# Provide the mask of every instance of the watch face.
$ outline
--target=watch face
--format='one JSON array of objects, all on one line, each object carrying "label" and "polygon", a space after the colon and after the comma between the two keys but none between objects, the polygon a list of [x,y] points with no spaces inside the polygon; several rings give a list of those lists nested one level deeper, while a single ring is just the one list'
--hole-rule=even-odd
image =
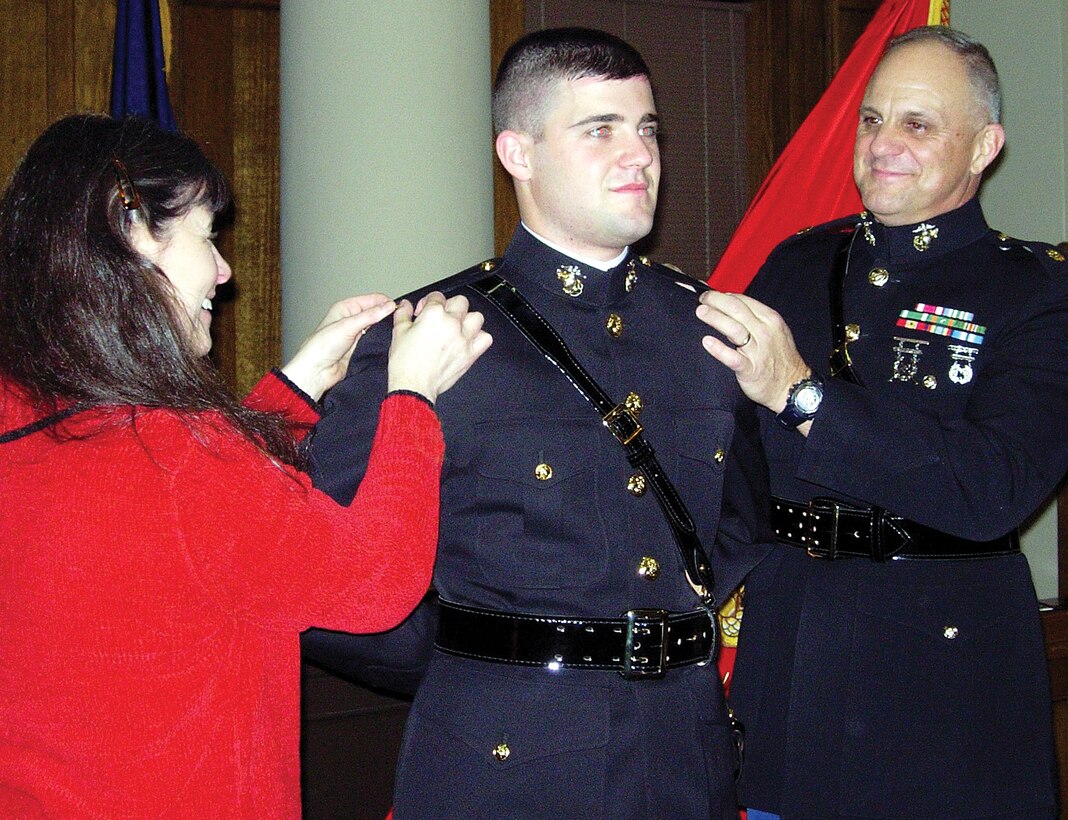
[{"label": "watch face", "polygon": [[799,388],[793,396],[793,402],[798,411],[806,416],[810,416],[818,410],[822,397],[822,391],[818,384],[806,384]]}]

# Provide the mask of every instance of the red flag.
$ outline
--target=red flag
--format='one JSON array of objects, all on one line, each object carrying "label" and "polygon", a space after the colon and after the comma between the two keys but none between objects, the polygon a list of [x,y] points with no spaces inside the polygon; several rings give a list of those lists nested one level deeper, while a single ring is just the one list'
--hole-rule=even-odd
[{"label": "red flag", "polygon": [[857,116],[867,83],[889,39],[918,26],[949,23],[949,0],[884,0],[826,91],[785,148],[754,197],[708,282],[718,290],[743,292],[773,248],[784,239],[803,228],[861,211],[862,206],[852,177],[852,158]]}]

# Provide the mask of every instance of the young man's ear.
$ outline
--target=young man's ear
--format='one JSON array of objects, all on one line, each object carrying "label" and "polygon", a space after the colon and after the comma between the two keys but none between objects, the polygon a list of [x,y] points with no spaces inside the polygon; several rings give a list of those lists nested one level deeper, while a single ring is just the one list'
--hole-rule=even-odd
[{"label": "young man's ear", "polygon": [[531,142],[528,136],[516,131],[506,130],[499,133],[495,142],[496,152],[503,167],[516,181],[528,181],[531,175],[528,152]]}]

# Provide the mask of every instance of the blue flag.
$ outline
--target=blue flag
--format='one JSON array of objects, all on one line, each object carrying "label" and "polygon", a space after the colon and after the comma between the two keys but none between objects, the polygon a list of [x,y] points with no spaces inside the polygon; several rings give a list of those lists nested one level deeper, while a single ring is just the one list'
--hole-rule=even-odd
[{"label": "blue flag", "polygon": [[167,130],[178,130],[169,99],[165,76],[161,24],[158,0],[118,0],[115,34],[111,99],[111,115],[118,118],[132,114],[154,120]]}]

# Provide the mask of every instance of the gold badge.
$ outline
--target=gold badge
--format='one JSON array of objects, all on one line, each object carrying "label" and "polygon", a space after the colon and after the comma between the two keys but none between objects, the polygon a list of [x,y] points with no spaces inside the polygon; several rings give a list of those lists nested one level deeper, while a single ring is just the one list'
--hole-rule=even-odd
[{"label": "gold badge", "polygon": [[627,489],[634,497],[640,497],[645,494],[647,487],[647,480],[643,473],[635,473],[628,478],[627,483]]},{"label": "gold badge", "polygon": [[583,280],[585,276],[577,266],[573,265],[566,265],[557,269],[556,274],[557,278],[561,281],[563,290],[568,295],[574,297],[580,296],[584,288]]},{"label": "gold badge", "polygon": [[938,237],[939,229],[935,226],[928,223],[922,223],[914,229],[913,245],[918,252],[923,252],[927,250],[935,239]]},{"label": "gold badge", "polygon": [[660,570],[659,562],[654,558],[646,556],[641,558],[638,568],[638,575],[648,580],[654,580],[659,576]]},{"label": "gold badge", "polygon": [[876,287],[883,287],[889,281],[889,274],[887,270],[883,268],[876,267],[871,270],[868,275],[868,280],[870,284]]},{"label": "gold badge", "polygon": [[618,338],[623,333],[623,320],[617,313],[612,313],[607,317],[606,324],[606,331],[614,338]]}]

